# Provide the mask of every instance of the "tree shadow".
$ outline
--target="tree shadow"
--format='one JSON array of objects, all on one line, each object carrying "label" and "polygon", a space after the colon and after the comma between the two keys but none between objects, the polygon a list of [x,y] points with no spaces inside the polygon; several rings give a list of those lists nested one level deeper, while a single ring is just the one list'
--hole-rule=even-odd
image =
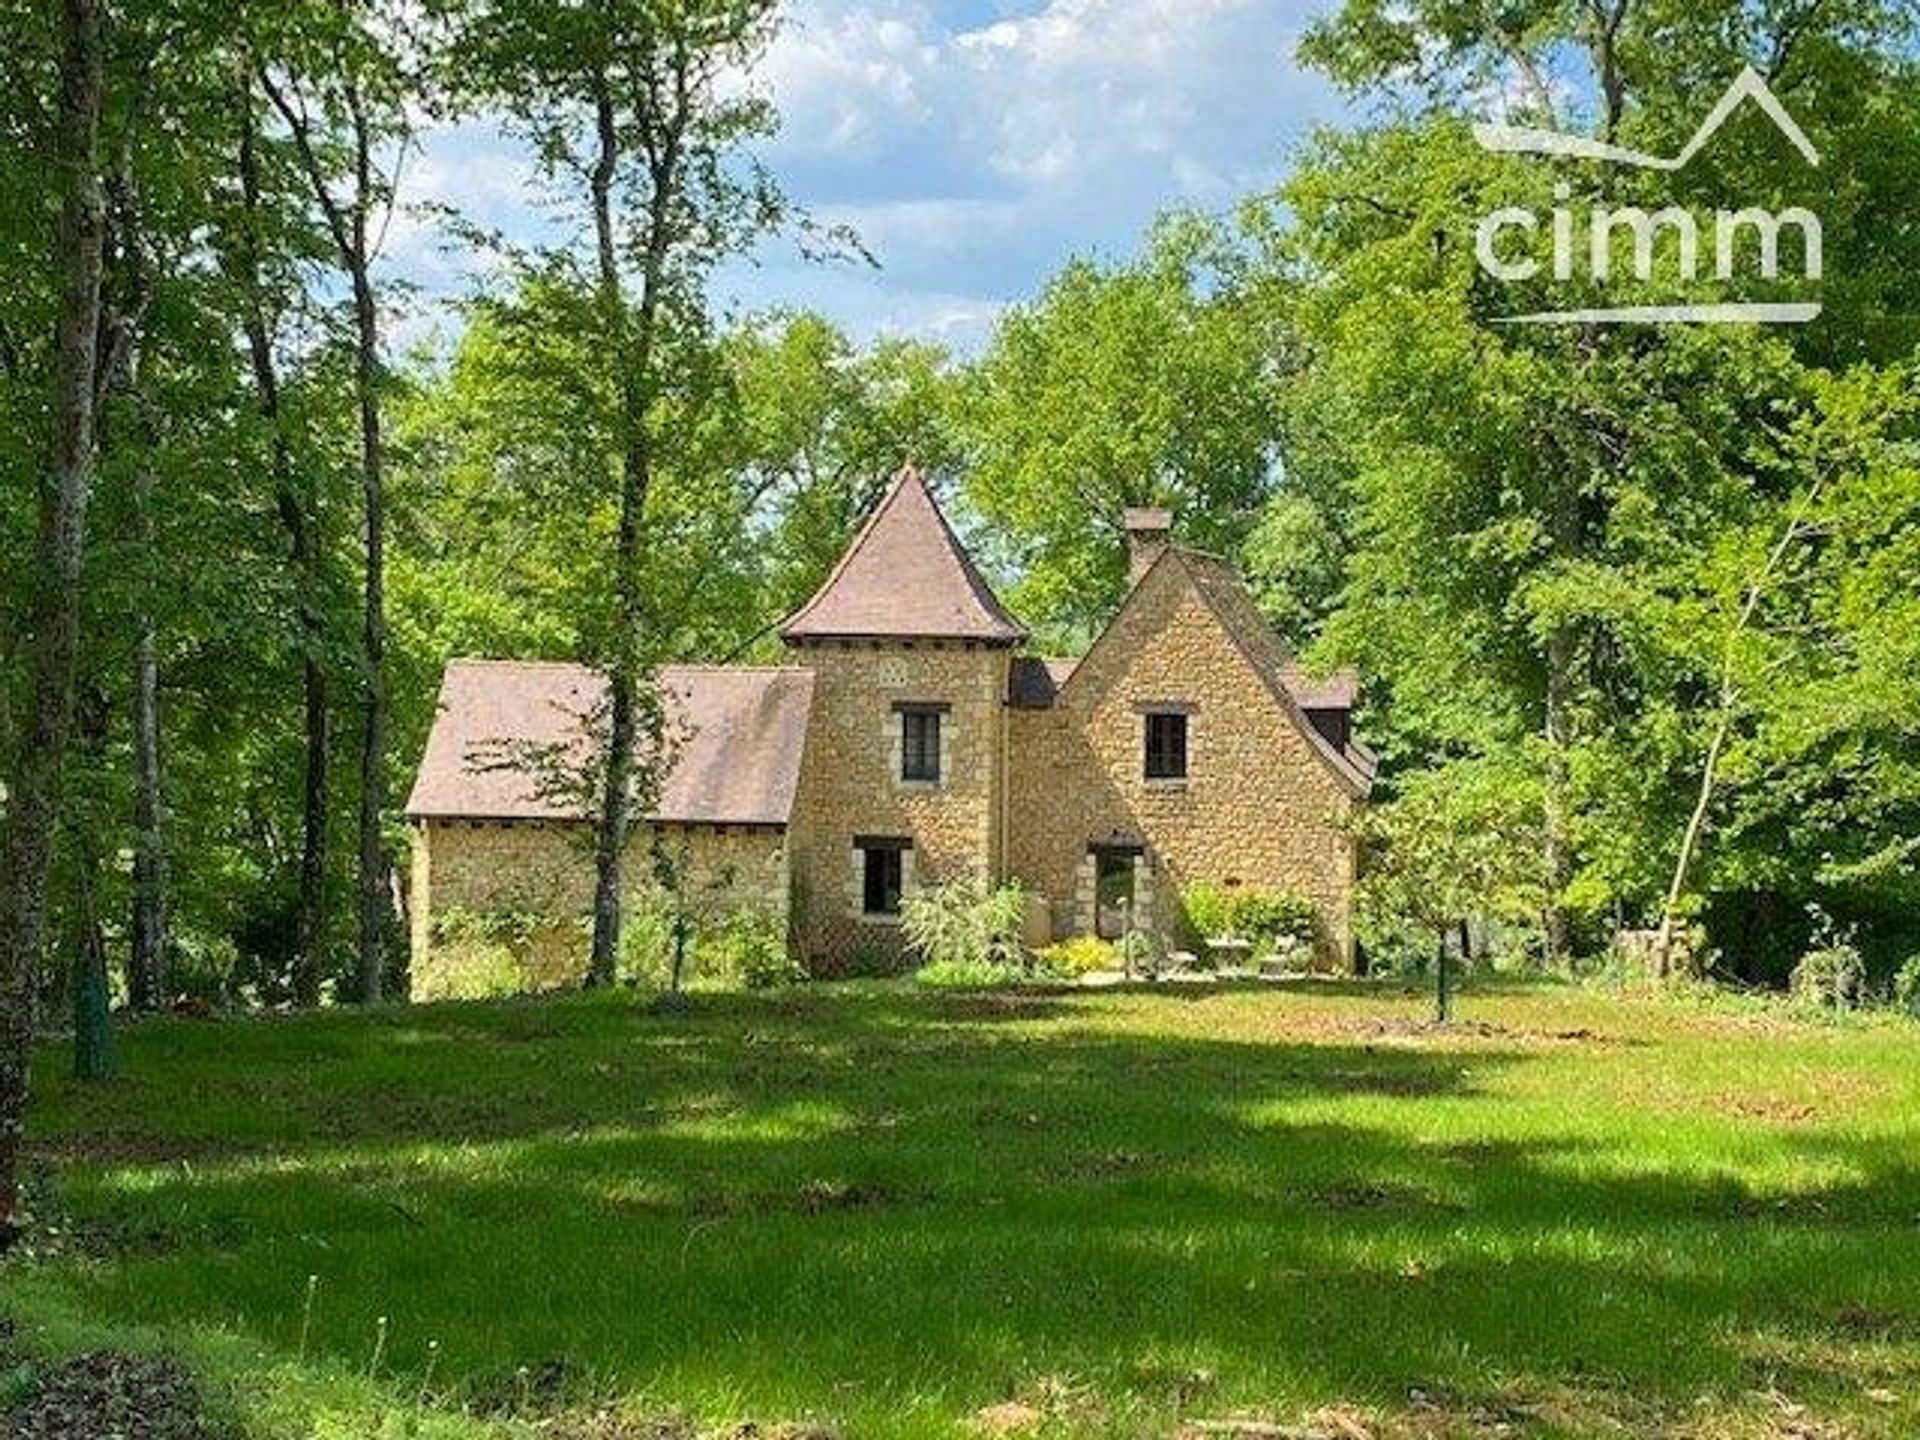
[{"label": "tree shadow", "polygon": [[1864,1314],[1920,1354],[1920,1157],[1894,1140],[1822,1131],[1779,1139],[1817,1172],[1852,1177],[1775,1193],[1731,1174],[1629,1167],[1577,1125],[1512,1127],[1510,1076],[1551,1052],[1436,1036],[1416,1046],[1255,1041],[1078,1026],[1071,996],[989,1008],[909,993],[702,999],[679,1018],[616,1004],[465,1006],[219,1031],[158,1027],[128,1036],[133,1081],[104,1095],[55,1084],[47,1114],[78,1167],[68,1188],[87,1222],[140,1235],[84,1280],[90,1306],[134,1320],[236,1322],[268,1348],[292,1345],[307,1275],[321,1276],[312,1346],[343,1361],[363,1361],[376,1317],[388,1316],[391,1364],[417,1373],[433,1342],[443,1377],[474,1380],[559,1357],[606,1382],[703,1403],[746,1394],[876,1417],[926,1392],[964,1413],[1033,1377],[1063,1373],[1158,1406],[1165,1374],[1208,1371],[1219,1405],[1307,1395],[1399,1405],[1413,1388],[1482,1392],[1493,1377],[1590,1383],[1675,1404],[1754,1385],[1752,1337],[1780,1331],[1841,1338]]}]

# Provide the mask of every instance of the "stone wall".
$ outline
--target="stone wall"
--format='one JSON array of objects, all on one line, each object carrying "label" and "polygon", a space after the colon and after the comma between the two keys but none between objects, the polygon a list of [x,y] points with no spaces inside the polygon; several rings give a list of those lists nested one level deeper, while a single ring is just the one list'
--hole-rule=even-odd
[{"label": "stone wall", "polygon": [[[1088,929],[1092,878],[1091,843],[1144,840],[1147,854],[1136,876],[1136,896],[1161,933],[1181,932],[1180,891],[1195,882],[1296,891],[1317,902],[1324,930],[1319,947],[1322,965],[1345,967],[1351,959],[1350,909],[1357,848],[1345,829],[1354,802],[1289,714],[1255,673],[1179,565],[1160,565],[1085,660],[1052,710],[1016,710],[1011,719],[1011,869],[1046,899],[1055,936]],[[1188,710],[1189,775],[1184,784],[1145,780],[1143,773],[1144,706],[1182,706]]]},{"label": "stone wall", "polygon": [[[819,973],[836,973],[860,955],[897,956],[902,951],[898,922],[863,916],[856,836],[909,838],[914,846],[904,868],[907,890],[982,866],[996,877],[1003,873],[1002,817],[1009,653],[1005,648],[958,641],[814,641],[802,646],[796,659],[815,673],[814,699],[794,816],[795,929],[801,955]],[[942,721],[942,780],[936,787],[900,780],[898,705],[945,705]]]},{"label": "stone wall", "polygon": [[[586,974],[594,877],[591,827],[581,824],[534,821],[431,820],[415,823],[409,906],[412,926],[414,996],[427,999],[505,989],[547,989],[576,983]],[[658,838],[681,872],[681,898],[696,921],[713,920],[743,908],[789,921],[791,884],[785,831],[777,826],[664,825]],[[542,918],[543,923],[522,927],[513,947],[521,974],[517,985],[506,985],[502,976],[474,974],[478,966],[497,966],[500,958],[471,945],[435,945],[433,920],[464,912],[476,916]],[[660,903],[663,893],[654,872],[653,829],[643,826],[632,838],[623,869],[623,893],[631,914]]]}]

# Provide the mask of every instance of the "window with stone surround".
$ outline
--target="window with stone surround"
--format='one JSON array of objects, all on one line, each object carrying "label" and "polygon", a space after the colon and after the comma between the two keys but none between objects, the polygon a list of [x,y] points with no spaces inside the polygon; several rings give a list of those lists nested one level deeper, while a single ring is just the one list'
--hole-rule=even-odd
[{"label": "window with stone surround", "polygon": [[876,917],[897,917],[900,912],[911,842],[904,839],[884,837],[859,837],[854,844],[860,858],[862,914]]},{"label": "window with stone surround", "polygon": [[1171,782],[1186,780],[1188,773],[1189,717],[1185,709],[1157,708],[1148,710],[1144,716],[1144,777],[1149,781]]},{"label": "window with stone surround", "polygon": [[940,734],[942,718],[940,711],[929,708],[908,708],[901,712],[902,736],[902,754],[901,777],[904,781],[938,783],[941,778]]},{"label": "window with stone surround", "polygon": [[937,788],[944,784],[951,762],[950,705],[943,701],[895,702],[892,732],[893,772],[901,785],[912,788]]}]

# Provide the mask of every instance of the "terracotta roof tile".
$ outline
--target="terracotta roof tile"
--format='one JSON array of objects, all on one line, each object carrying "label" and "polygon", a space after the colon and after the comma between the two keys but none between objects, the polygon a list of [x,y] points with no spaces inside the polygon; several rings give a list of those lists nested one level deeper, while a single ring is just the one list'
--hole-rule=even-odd
[{"label": "terracotta roof tile", "polygon": [[918,472],[908,469],[899,475],[826,582],[781,628],[783,639],[800,640],[831,637],[972,639],[997,644],[1018,643],[1028,633],[1003,607],[952,531]]},{"label": "terracotta roof tile", "polygon": [[[416,817],[510,819],[580,819],[587,812],[577,796],[565,795],[529,761],[530,752],[574,758],[587,754],[585,720],[604,701],[605,680],[594,670],[571,664],[455,660],[446,669],[435,720],[406,812]],[[679,822],[785,824],[791,815],[811,703],[813,675],[797,668],[665,667],[657,673],[679,748],[653,818]]]}]

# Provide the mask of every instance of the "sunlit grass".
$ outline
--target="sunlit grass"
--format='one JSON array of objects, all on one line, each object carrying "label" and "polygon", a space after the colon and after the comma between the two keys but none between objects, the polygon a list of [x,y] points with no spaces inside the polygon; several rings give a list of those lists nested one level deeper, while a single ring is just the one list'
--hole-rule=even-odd
[{"label": "sunlit grass", "polygon": [[[1508,1423],[1534,1434],[1774,1435],[1770,1417],[1794,1413],[1869,1437],[1920,1434],[1920,1026],[1833,1027],[1550,987],[1470,992],[1452,1032],[1426,1030],[1420,994],[1357,986],[960,999],[871,987],[757,998],[708,996],[676,1016],[619,997],[137,1027],[123,1038],[129,1079],[78,1091],[48,1055],[35,1134],[76,1230],[57,1260],[4,1274],[10,1308],[49,1346],[133,1338],[182,1347],[204,1364],[263,1434],[318,1434],[316,1406],[353,1434],[379,1433],[376,1413],[545,1412],[616,1401],[632,1414],[684,1414],[707,1424],[815,1418],[856,1436],[951,1435],[982,1407],[1019,1399],[1050,1415],[1054,1433],[1167,1435],[1180,1419],[1256,1413],[1288,1420],[1336,1404],[1381,1426]],[[381,1316],[388,1324],[377,1375],[365,1380]]]}]

